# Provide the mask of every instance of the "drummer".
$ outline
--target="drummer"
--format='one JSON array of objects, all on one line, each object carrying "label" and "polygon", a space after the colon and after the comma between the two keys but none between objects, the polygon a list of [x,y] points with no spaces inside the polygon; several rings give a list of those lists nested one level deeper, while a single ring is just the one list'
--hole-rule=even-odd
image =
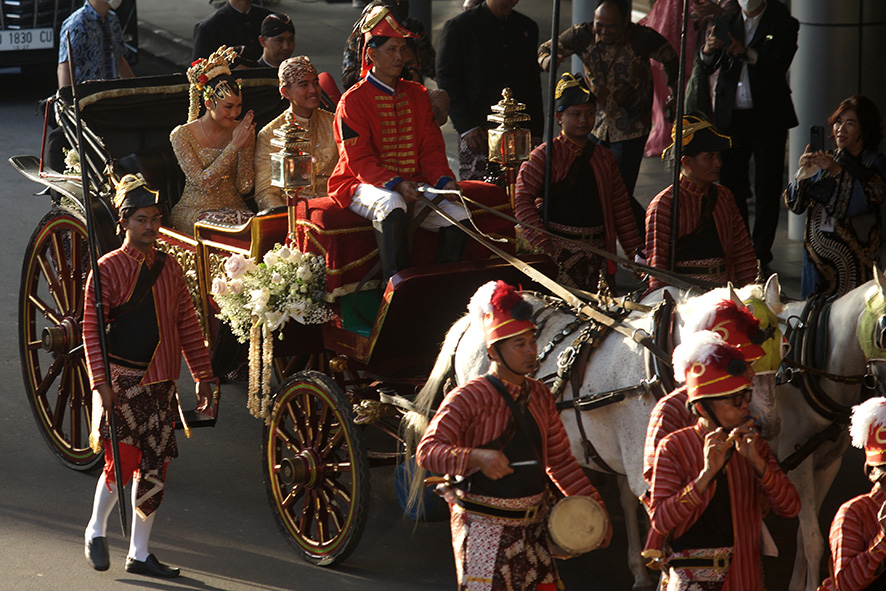
[{"label": "drummer", "polygon": [[864,472],[873,485],[871,490],[844,503],[837,512],[830,530],[829,539],[833,563],[832,576],[824,581],[821,590],[860,591],[864,589],[881,589],[886,581],[883,570],[886,553],[886,494],[884,487],[886,483],[886,398],[878,397],[866,401],[853,409],[850,428],[853,446],[865,449]]},{"label": "drummer", "polygon": [[695,424],[667,435],[659,444],[654,461],[650,515],[652,526],[658,533],[671,539],[666,553],[667,581],[663,588],[669,591],[696,589],[719,589],[737,591],[763,591],[760,546],[763,506],[768,506],[781,516],[795,517],[801,507],[798,493],[779,467],[766,442],[749,428],[748,409],[752,393],[747,364],[738,348],[728,344],[716,332],[700,331],[690,336],[674,351],[674,373],[685,376],[689,407],[698,418]]},{"label": "drummer", "polygon": [[[442,403],[418,447],[416,457],[421,467],[460,480],[446,495],[450,501],[452,539],[459,589],[476,590],[533,589],[555,591],[559,579],[546,537],[546,518],[550,479],[564,495],[587,495],[604,507],[602,499],[581,470],[571,452],[567,436],[548,388],[540,381],[527,377],[537,367],[537,347],[531,307],[512,286],[499,281],[486,283],[473,295],[469,307],[473,322],[484,328],[487,352],[491,362],[490,372],[452,390]],[[611,526],[607,530],[602,545],[609,545]]]}]

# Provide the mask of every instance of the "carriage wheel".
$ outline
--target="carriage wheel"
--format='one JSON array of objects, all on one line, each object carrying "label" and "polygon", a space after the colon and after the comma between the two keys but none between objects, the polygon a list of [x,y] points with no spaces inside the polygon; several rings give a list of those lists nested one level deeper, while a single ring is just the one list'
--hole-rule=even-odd
[{"label": "carriage wheel", "polygon": [[327,567],[345,559],[357,545],[364,529],[369,500],[369,479],[368,462],[364,446],[354,422],[349,400],[334,381],[320,372],[304,371],[294,375],[282,385],[276,397],[269,426],[263,430],[264,472],[269,499],[284,534],[310,563]]},{"label": "carriage wheel", "polygon": [[19,337],[24,381],[31,407],[39,428],[53,452],[66,466],[79,470],[89,470],[103,459],[89,448],[88,440],[91,424],[91,393],[81,338],[85,282],[89,271],[88,244],[85,224],[80,215],[66,209],[55,209],[45,216],[31,237],[23,262],[19,303]]}]

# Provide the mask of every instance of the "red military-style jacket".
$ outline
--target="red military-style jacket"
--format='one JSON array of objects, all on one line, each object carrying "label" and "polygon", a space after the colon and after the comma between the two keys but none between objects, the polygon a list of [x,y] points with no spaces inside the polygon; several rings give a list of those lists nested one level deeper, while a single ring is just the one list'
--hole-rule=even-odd
[{"label": "red military-style jacket", "polygon": [[421,182],[440,188],[456,178],[448,163],[442,134],[434,119],[432,108],[425,87],[415,82],[399,80],[393,89],[381,82],[371,73],[348,90],[342,97],[336,110],[333,134],[339,150],[339,160],[328,182],[328,193],[342,208],[349,205],[356,187],[362,183],[392,190],[402,180]]}]

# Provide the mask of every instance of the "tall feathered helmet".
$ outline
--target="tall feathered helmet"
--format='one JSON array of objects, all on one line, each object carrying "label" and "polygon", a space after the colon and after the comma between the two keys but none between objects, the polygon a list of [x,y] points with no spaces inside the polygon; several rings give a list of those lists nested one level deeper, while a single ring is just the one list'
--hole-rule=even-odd
[{"label": "tall feathered helmet", "polygon": [[692,334],[673,351],[673,365],[675,378],[686,382],[689,403],[704,399],[722,398],[741,391],[751,386],[751,381],[748,376],[748,365],[739,349],[729,344],[717,333],[703,330]]},{"label": "tall feathered helmet", "polygon": [[850,427],[851,442],[854,447],[865,450],[865,463],[870,466],[880,466],[886,464],[886,398],[876,396],[852,408]]},{"label": "tall feathered helmet", "polygon": [[218,102],[232,95],[239,95],[241,81],[232,79],[230,65],[238,57],[235,50],[223,45],[208,57],[195,60],[187,70],[187,77],[190,84],[189,97],[189,122],[195,120],[199,117],[200,107],[203,101],[209,101],[214,107]]},{"label": "tall feathered helmet", "polygon": [[499,341],[531,331],[535,330],[535,325],[532,321],[532,306],[524,300],[514,287],[503,281],[499,280],[489,282],[480,287],[471,299],[469,305],[473,325],[483,327],[486,345],[490,346]]},{"label": "tall feathered helmet", "polygon": [[[738,348],[746,362],[752,363],[764,356],[765,351],[762,345],[769,336],[766,331],[760,329],[760,321],[743,305],[732,299],[725,299],[717,295],[716,297],[707,297],[707,301],[699,302],[684,319],[683,331],[689,333],[707,330],[719,334],[725,342]],[[707,294],[697,299],[706,298]]]}]

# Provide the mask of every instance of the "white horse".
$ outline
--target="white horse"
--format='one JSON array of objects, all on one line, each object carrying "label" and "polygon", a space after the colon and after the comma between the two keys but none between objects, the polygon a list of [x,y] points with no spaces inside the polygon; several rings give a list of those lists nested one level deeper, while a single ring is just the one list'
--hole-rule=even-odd
[{"label": "white horse", "polygon": [[[640,553],[643,545],[637,518],[638,498],[645,494],[647,486],[642,474],[644,443],[649,418],[657,399],[652,393],[639,388],[623,401],[598,408],[589,412],[561,411],[561,417],[569,437],[573,453],[581,465],[594,470],[617,475],[628,538],[628,563],[634,578],[634,589],[654,589]],[[416,443],[427,427],[427,415],[442,400],[444,383],[454,375],[456,384],[462,384],[488,370],[488,363],[482,329],[473,325],[466,315],[452,326],[446,337],[431,375],[415,401],[417,411],[406,416],[407,440]],[[563,390],[563,400],[640,385],[647,376],[646,348],[618,332],[611,332],[593,353],[584,370],[579,390],[575,393],[569,383]],[[557,374],[557,355],[577,338],[583,325],[576,327],[576,316],[568,307],[552,305],[552,299],[525,293],[524,298],[533,305],[539,330],[538,338],[541,362],[536,376],[541,378]],[[752,296],[774,309],[780,309],[780,287],[774,275],[764,287],[752,286],[739,291],[747,298]],[[634,312],[622,321],[632,330],[642,330],[652,335],[652,313]],[[753,409],[765,425],[777,423],[777,414],[770,397],[769,406]],[[693,298],[678,300],[672,344],[679,344],[680,310],[691,305]],[[586,460],[578,419],[601,461]],[[662,300],[660,289],[643,300],[647,306]],[[544,354],[547,343],[560,343]],[[754,396],[755,403],[766,402],[765,397]],[[729,291],[724,289],[719,297],[729,297]]]},{"label": "white horse", "polygon": [[[827,441],[788,475],[798,490],[802,503],[799,515],[798,544],[789,591],[815,591],[821,579],[820,570],[825,538],[820,530],[818,517],[822,502],[840,468],[842,457],[849,444],[847,419],[835,426],[836,441]],[[867,301],[877,297],[884,298],[886,277],[875,268],[875,279],[855,289],[832,303],[827,321],[827,361],[816,368],[839,376],[859,376],[868,374],[868,379],[876,375],[878,363],[871,363],[874,374],[866,371],[867,364],[877,360],[874,351],[885,357],[882,339],[877,340],[876,321],[885,317],[886,309],[881,308],[874,319],[866,323],[862,322]],[[823,416],[814,410],[799,388],[790,383],[777,387],[777,402],[782,415],[791,419],[783,421],[783,427],[773,447],[782,461],[811,437],[829,427],[835,419]],[[821,378],[819,382],[821,388],[832,401],[846,408],[859,403],[862,385]],[[779,317],[783,320],[801,317],[805,302],[789,303]],[[868,343],[868,354],[861,348],[860,339]]]}]

